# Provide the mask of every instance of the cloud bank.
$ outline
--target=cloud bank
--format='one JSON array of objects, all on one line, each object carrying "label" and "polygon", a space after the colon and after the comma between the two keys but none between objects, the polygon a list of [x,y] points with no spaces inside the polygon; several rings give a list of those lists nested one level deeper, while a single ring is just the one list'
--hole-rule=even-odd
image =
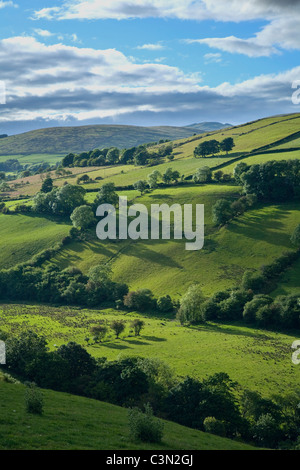
[{"label": "cloud bank", "polygon": [[[82,123],[105,120],[122,121],[122,116],[129,123],[132,118],[144,125],[171,121],[179,125],[203,118],[207,119],[232,121],[238,119],[243,120],[250,116],[257,116],[258,109],[265,115],[293,112],[298,111],[291,101],[292,91],[292,82],[300,78],[300,66],[279,74],[263,75],[237,84],[223,83],[216,87],[203,86],[198,74],[186,74],[178,68],[156,63],[137,64],[116,49],[101,50],[60,44],[46,45],[29,36],[4,39],[0,41],[0,62],[1,78],[6,84],[6,104],[0,106],[0,117],[1,127],[13,121],[42,121],[55,123]],[[157,123],[158,112],[161,122]]]}]

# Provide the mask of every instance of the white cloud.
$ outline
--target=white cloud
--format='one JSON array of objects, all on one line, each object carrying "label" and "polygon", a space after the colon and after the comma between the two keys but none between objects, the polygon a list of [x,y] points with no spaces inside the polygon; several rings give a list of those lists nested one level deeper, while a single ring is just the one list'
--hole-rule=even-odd
[{"label": "white cloud", "polygon": [[0,9],[7,7],[13,7],[17,8],[19,6],[12,1],[5,1],[1,0],[0,3]]},{"label": "white cloud", "polygon": [[299,14],[299,0],[224,0],[220,1],[212,0],[101,0],[64,0],[60,6],[53,6],[39,10],[35,14],[35,18],[78,19],[118,19],[155,17],[162,18],[175,18],[195,20],[212,19],[220,21],[242,21],[262,18],[266,18],[270,19],[284,15],[288,12],[294,14],[297,9]]},{"label": "white cloud", "polygon": [[47,120],[54,122],[83,122],[94,119],[120,119],[120,116],[126,116],[126,121],[135,118],[139,124],[147,116],[156,115],[156,122],[164,116],[170,122],[180,119],[189,123],[202,116],[206,120],[210,118],[229,122],[244,113],[247,117],[255,115],[264,111],[264,115],[297,111],[291,100],[292,92],[291,83],[300,78],[300,67],[275,75],[264,75],[236,84],[225,83],[213,88],[202,84],[200,74],[188,75],[178,68],[158,63],[139,64],[115,49],[101,50],[71,46],[60,44],[46,45],[31,37],[13,37],[0,41],[0,59],[1,79],[6,83],[7,103],[0,106],[0,122]]},{"label": "white cloud", "polygon": [[38,36],[45,37],[50,37],[54,35],[54,34],[47,30],[41,29],[35,29],[34,31]]},{"label": "white cloud", "polygon": [[150,44],[145,44],[141,46],[137,46],[137,49],[144,50],[159,50],[164,49],[164,46],[162,44],[156,43],[158,44],[154,44],[148,43]]},{"label": "white cloud", "polygon": [[280,52],[274,47],[260,44],[256,39],[241,39],[234,36],[222,38],[208,38],[196,40],[186,40],[187,43],[194,43],[205,44],[212,48],[216,48],[225,52],[242,54],[246,55],[250,57],[257,57],[268,56]]},{"label": "white cloud", "polygon": [[220,53],[208,53],[204,55],[205,62],[208,63],[218,63],[222,62],[222,57]]}]

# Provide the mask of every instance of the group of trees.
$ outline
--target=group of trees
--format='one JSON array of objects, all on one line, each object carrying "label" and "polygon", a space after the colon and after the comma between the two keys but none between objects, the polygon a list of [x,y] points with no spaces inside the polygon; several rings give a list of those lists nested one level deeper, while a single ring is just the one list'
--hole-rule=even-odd
[{"label": "group of trees", "polygon": [[253,207],[257,202],[257,197],[252,194],[247,194],[249,195],[242,196],[237,199],[232,201],[228,199],[222,198],[216,201],[212,208],[212,219],[214,224],[218,226],[223,225],[227,223],[231,220],[238,216],[242,215],[245,211]]},{"label": "group of trees", "polygon": [[137,146],[126,149],[120,149],[115,147],[100,149],[95,149],[88,152],[83,152],[79,154],[70,153],[63,158],[61,163],[62,167],[76,167],[99,166],[115,165],[119,164],[123,165],[127,164],[144,165],[158,163],[160,159],[171,156],[173,149],[172,143],[166,143],[163,145],[159,145],[156,149],[149,152],[147,144]]},{"label": "group of trees", "polygon": [[281,399],[266,399],[256,392],[241,389],[238,383],[232,381],[226,373],[220,372],[201,380],[188,377],[178,378],[167,364],[159,360],[139,357],[119,359],[115,361],[107,361],[104,357],[96,360],[80,345],[74,342],[69,342],[52,351],[48,349],[46,339],[27,329],[18,336],[14,335],[6,337],[6,349],[7,365],[3,367],[23,380],[33,382],[40,387],[76,394],[130,408],[135,407],[143,409],[145,405],[150,406],[156,416],[193,428],[230,438],[239,438],[263,447],[280,448],[297,448],[298,430],[300,425],[299,394],[290,393]]},{"label": "group of trees", "polygon": [[141,194],[148,190],[152,190],[158,187],[160,183],[165,185],[169,185],[173,183],[177,183],[181,177],[180,173],[176,170],[172,170],[172,168],[168,168],[163,174],[157,170],[152,171],[148,176],[146,180],[139,180],[134,183],[133,188],[141,192]]},{"label": "group of trees", "polygon": [[229,137],[230,138],[226,138],[220,142],[214,139],[208,140],[201,143],[194,149],[194,157],[199,158],[197,157],[202,157],[213,156],[217,154],[221,151],[226,152],[227,155],[234,147],[235,145],[233,138]]},{"label": "group of trees", "polygon": [[261,270],[256,272],[246,270],[240,286],[223,291],[219,291],[209,298],[205,298],[199,285],[192,285],[182,297],[179,308],[176,315],[182,325],[188,323],[195,324],[210,321],[238,321],[242,320],[246,322],[261,327],[278,330],[295,329],[300,330],[300,305],[298,299],[298,295],[279,296],[275,298],[268,295],[276,286],[276,281],[285,269],[286,269],[299,258],[300,250],[293,252],[289,252],[283,255],[270,264],[262,266]]},{"label": "group of trees", "polygon": [[236,165],[234,172],[234,176],[237,183],[242,185],[244,194],[254,194],[260,201],[273,201],[278,202],[289,201],[300,198],[300,160],[298,159],[291,160],[273,161],[268,161],[264,163],[248,166],[244,161]]}]

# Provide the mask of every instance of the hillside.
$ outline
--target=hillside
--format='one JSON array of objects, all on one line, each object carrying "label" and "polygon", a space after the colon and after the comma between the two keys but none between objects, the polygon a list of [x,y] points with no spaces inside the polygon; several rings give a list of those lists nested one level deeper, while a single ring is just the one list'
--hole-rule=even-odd
[{"label": "hillside", "polygon": [[128,148],[150,142],[155,142],[161,140],[174,140],[192,136],[197,131],[193,128],[175,127],[161,126],[163,127],[145,127],[118,125],[90,125],[92,126],[61,127],[41,129],[12,136],[0,140],[0,155],[35,154],[56,154],[78,153],[98,148],[107,148],[111,147]]},{"label": "hillside", "polygon": [[165,422],[165,436],[161,445],[145,444],[132,441],[129,436],[127,413],[126,409],[94,400],[51,391],[43,390],[45,404],[43,416],[28,415],[24,408],[24,395],[25,387],[20,384],[5,383],[0,377],[0,408],[1,412],[0,429],[0,450],[138,450],[142,449],[151,450],[255,450],[251,446],[191,429],[169,422]]}]

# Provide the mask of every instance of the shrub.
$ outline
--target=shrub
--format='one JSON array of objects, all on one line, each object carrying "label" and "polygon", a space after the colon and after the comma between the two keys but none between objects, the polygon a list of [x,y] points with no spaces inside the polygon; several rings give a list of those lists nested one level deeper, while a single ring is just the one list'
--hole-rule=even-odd
[{"label": "shrub", "polygon": [[214,417],[208,417],[204,420],[203,424],[205,432],[206,432],[220,436],[225,436],[226,434],[226,429],[224,423]]},{"label": "shrub", "polygon": [[28,413],[41,415],[43,412],[44,405],[44,401],[42,392],[38,389],[34,383],[30,383],[26,385],[25,398],[25,404],[26,410]]},{"label": "shrub", "polygon": [[150,405],[146,403],[145,407],[145,414],[137,408],[133,408],[129,410],[128,415],[129,421],[130,435],[133,440],[152,443],[160,443],[162,439],[163,435],[164,423],[159,419],[154,417],[152,409]]}]

